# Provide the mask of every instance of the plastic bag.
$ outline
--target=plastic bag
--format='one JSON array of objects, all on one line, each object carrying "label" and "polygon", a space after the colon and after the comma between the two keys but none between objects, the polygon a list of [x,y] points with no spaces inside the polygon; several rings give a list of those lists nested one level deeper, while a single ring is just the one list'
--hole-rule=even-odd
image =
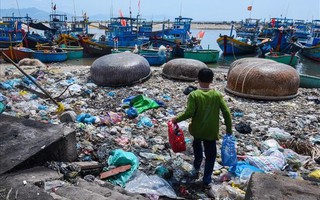
[{"label": "plastic bag", "polygon": [[254,166],[259,168],[265,172],[271,172],[275,171],[280,170],[283,168],[286,163],[285,157],[283,153],[281,153],[278,149],[274,148],[271,148],[265,152],[260,156],[247,156],[246,161],[247,161]]},{"label": "plastic bag", "polygon": [[291,138],[292,136],[291,137],[290,133],[284,131],[284,130],[277,128],[270,128],[268,129],[268,133],[267,135],[275,139],[282,140],[286,140]]},{"label": "plastic bag", "polygon": [[169,121],[168,124],[168,130],[169,142],[173,151],[173,152],[178,153],[176,152],[181,152],[186,150],[186,143],[184,138],[184,134],[182,130],[181,130],[177,124],[173,124],[172,121]]},{"label": "plastic bag", "polygon": [[241,177],[239,176],[243,175],[243,171],[246,169],[247,169],[253,172],[259,172],[263,173],[264,172],[260,169],[254,166],[249,164],[248,162],[240,161],[236,163],[236,165],[229,168],[229,171],[233,173],[238,177]]},{"label": "plastic bag", "polygon": [[309,177],[319,179],[320,181],[320,170],[316,170],[312,171],[312,172],[308,174]]},{"label": "plastic bag", "polygon": [[156,175],[147,176],[145,173],[138,171],[127,184],[125,188],[125,190],[126,190],[133,193],[148,194],[153,194],[161,196],[166,196],[170,198],[177,198],[177,197],[174,191],[167,181],[166,181],[162,178]]},{"label": "plastic bag", "polygon": [[117,149],[110,152],[110,155],[107,161],[108,165],[109,166],[113,166],[117,167],[126,165],[130,164],[131,165],[131,169],[129,170],[116,175],[109,178],[108,179],[111,183],[119,185],[123,187],[124,187],[126,183],[130,178],[134,172],[135,171],[138,169],[139,165],[139,161],[138,159],[133,153],[124,151],[121,149]]},{"label": "plastic bag", "polygon": [[225,134],[223,137],[223,139],[221,149],[221,154],[222,162],[223,166],[234,166],[237,164],[237,160],[236,145],[235,147],[236,143],[235,138],[231,135]]}]

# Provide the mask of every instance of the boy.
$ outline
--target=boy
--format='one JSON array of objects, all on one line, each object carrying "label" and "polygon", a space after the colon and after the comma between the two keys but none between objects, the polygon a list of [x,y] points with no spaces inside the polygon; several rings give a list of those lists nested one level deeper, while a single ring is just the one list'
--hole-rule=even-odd
[{"label": "boy", "polygon": [[210,88],[210,84],[213,80],[213,73],[211,69],[207,68],[203,68],[198,72],[199,89],[190,93],[188,99],[187,106],[184,112],[172,119],[173,124],[191,118],[191,122],[189,126],[189,132],[194,138],[193,145],[194,157],[194,169],[192,175],[196,180],[199,176],[199,172],[203,156],[203,152],[202,143],[204,147],[205,157],[205,166],[203,179],[203,183],[206,189],[210,189],[211,181],[212,181],[211,176],[212,174],[217,151],[216,146],[216,140],[218,140],[219,130],[219,114],[221,109],[223,115],[226,127],[226,134],[232,134],[232,124],[230,111],[220,92]]}]

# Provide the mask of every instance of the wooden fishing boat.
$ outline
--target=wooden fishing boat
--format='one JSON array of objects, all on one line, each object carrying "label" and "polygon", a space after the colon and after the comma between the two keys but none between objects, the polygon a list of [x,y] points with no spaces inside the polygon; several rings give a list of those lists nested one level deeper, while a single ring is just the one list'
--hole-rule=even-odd
[{"label": "wooden fishing boat", "polygon": [[91,56],[101,56],[109,54],[111,54],[112,46],[109,46],[99,42],[96,42],[87,37],[81,37],[80,39],[81,45],[82,45],[84,49],[84,53],[85,53]]},{"label": "wooden fishing boat", "polygon": [[219,57],[219,51],[217,50],[185,50],[184,53],[184,58],[188,58],[197,60],[201,61],[205,63],[213,63],[217,62],[217,61]]},{"label": "wooden fishing boat", "polygon": [[138,54],[142,56],[143,56],[148,62],[150,66],[158,66],[163,64],[168,61],[168,56],[165,54],[161,54],[158,52],[142,52]]},{"label": "wooden fishing boat", "polygon": [[67,53],[67,59],[78,59],[83,58],[84,53],[83,52],[84,48],[80,46],[75,46],[61,45],[57,46],[59,45],[52,46],[46,45],[41,45],[39,44],[36,46],[38,50],[56,51],[66,51]]},{"label": "wooden fishing boat", "polygon": [[[6,54],[9,58],[15,62],[19,62],[21,60],[25,58],[32,58],[33,56],[34,51],[31,49],[24,47],[10,47],[8,48],[0,49],[0,51],[1,51]],[[9,62],[6,58],[3,59]]]},{"label": "wooden fishing boat", "polygon": [[251,54],[256,52],[257,48],[257,40],[259,32],[259,21],[260,20],[256,19],[247,18],[241,27],[236,30],[236,36],[235,38],[232,34],[233,29],[233,25],[231,29],[230,34],[229,36],[225,35],[220,35],[220,36],[217,40],[217,42],[219,46],[223,52],[224,55],[230,55],[247,54]]},{"label": "wooden fishing boat", "polygon": [[305,74],[301,74],[299,75],[300,77],[300,87],[305,88],[320,88],[320,77],[307,75]]},{"label": "wooden fishing boat", "polygon": [[303,47],[301,52],[302,54],[303,55],[311,59],[316,61],[320,61],[320,20],[314,20],[312,21],[311,32],[311,37],[309,37],[306,43]]},{"label": "wooden fishing boat", "polygon": [[16,17],[13,15],[9,17],[2,17],[2,19],[0,22],[0,48],[7,48],[11,46],[15,46],[21,43],[22,43],[26,33],[25,32],[22,28],[22,25],[25,20],[29,20],[31,18],[27,17]]},{"label": "wooden fishing boat", "polygon": [[320,43],[319,45],[308,47],[307,46],[303,47],[301,53],[305,56],[311,59],[316,61],[320,61]]},{"label": "wooden fishing boat", "polygon": [[33,56],[34,58],[39,60],[45,63],[62,62],[66,60],[67,60],[67,52],[65,51],[58,52],[56,51],[40,50],[36,50],[38,51],[34,51]]},{"label": "wooden fishing boat", "polygon": [[288,64],[289,65],[294,66],[298,63],[299,57],[295,54],[297,53],[287,54],[279,52],[269,52],[265,54],[265,58],[268,59],[276,61],[280,63]]},{"label": "wooden fishing boat", "polygon": [[61,45],[60,47],[62,50],[67,52],[67,58],[68,60],[77,59],[83,58],[84,54],[83,52],[84,48],[80,46],[69,46]]}]

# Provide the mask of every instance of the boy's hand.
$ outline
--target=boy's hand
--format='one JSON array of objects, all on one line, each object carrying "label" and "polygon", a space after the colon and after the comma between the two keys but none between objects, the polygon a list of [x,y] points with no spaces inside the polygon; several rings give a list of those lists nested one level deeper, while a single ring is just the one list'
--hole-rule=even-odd
[{"label": "boy's hand", "polygon": [[171,120],[173,124],[177,124],[178,123],[176,119],[177,118],[172,118]]}]

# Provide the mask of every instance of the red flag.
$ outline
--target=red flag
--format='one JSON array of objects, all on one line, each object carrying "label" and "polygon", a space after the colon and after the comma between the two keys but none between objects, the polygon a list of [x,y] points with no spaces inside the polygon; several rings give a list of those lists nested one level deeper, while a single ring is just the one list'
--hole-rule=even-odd
[{"label": "red flag", "polygon": [[56,10],[56,3],[53,8],[53,10]]},{"label": "red flag", "polygon": [[198,40],[199,39],[202,39],[204,37],[205,31],[200,31],[197,35]]},{"label": "red flag", "polygon": [[272,18],[271,22],[271,26],[274,27],[275,27],[275,18]]},{"label": "red flag", "polygon": [[252,6],[248,6],[247,9],[249,11],[253,10],[252,9]]},{"label": "red flag", "polygon": [[[122,26],[126,26],[127,24],[125,19],[121,19],[121,21],[120,21]],[[123,15],[121,10],[120,8],[119,13],[121,18],[123,18]]]}]

